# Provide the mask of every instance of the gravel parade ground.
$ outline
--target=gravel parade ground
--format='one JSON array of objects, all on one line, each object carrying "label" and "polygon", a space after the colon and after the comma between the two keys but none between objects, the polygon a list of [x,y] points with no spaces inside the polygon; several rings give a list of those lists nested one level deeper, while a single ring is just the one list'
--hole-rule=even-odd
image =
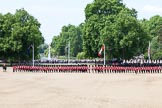
[{"label": "gravel parade ground", "polygon": [[7,68],[7,72],[3,72],[1,67],[0,72],[0,108],[162,108],[162,74],[154,73],[156,74],[144,74],[122,73],[96,74],[90,73],[43,73],[21,72],[17,72],[13,73],[11,68]]}]

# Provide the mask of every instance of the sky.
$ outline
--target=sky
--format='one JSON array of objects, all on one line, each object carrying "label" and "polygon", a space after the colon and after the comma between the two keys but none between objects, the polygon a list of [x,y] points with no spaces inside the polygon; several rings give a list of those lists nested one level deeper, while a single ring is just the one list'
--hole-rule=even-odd
[{"label": "sky", "polygon": [[[41,23],[41,27],[40,29],[45,39],[45,43],[50,44],[52,41],[53,36],[56,36],[60,34],[61,30],[62,27],[69,24],[76,25],[76,26],[83,22],[84,22],[85,18],[84,10],[87,4],[93,2],[93,0],[0,0],[0,13],[5,14],[8,12],[14,14],[17,8],[18,9],[24,8],[28,13],[36,18]],[[127,7],[136,9],[138,13],[138,19],[142,19],[144,18],[148,19],[153,16],[156,15],[161,15],[162,17],[162,0],[123,0],[123,2]]]}]

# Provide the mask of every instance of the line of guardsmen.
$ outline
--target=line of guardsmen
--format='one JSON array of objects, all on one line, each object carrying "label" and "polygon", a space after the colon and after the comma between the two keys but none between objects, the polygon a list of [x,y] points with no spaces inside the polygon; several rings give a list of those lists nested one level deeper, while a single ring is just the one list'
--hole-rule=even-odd
[{"label": "line of guardsmen", "polygon": [[115,65],[111,66],[107,65],[49,65],[45,66],[13,66],[13,72],[37,72],[52,73],[57,72],[72,73],[76,72],[74,73],[137,73],[135,74],[140,73],[162,73],[162,69],[161,66],[155,66],[157,65],[153,66],[127,66]]},{"label": "line of guardsmen", "polygon": [[92,66],[92,71],[90,72],[95,73],[137,73],[135,74],[140,73],[162,73],[162,68],[159,66],[137,66],[139,67],[133,66],[129,66],[131,67],[125,66],[110,66],[104,65],[106,66],[102,65],[98,65],[100,66]]},{"label": "line of guardsmen", "polygon": [[25,66],[13,66],[13,72],[42,72],[46,73],[61,72],[71,72],[69,73],[78,72],[86,73],[90,72],[89,69],[88,65],[52,65],[38,66],[27,66],[23,65]]}]

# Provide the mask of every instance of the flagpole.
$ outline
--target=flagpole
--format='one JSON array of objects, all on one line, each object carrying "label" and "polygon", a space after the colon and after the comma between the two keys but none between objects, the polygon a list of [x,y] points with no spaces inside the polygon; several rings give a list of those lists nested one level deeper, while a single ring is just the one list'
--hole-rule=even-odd
[{"label": "flagpole", "polygon": [[104,43],[104,66],[106,64],[105,61],[106,57],[105,59],[105,48],[106,50],[105,45]]},{"label": "flagpole", "polygon": [[33,49],[32,47],[33,51],[33,67],[34,65],[34,42],[33,45]]},{"label": "flagpole", "polygon": [[70,42],[69,40],[68,49],[68,65],[70,61]]},{"label": "flagpole", "polygon": [[148,58],[150,62],[150,54],[151,56],[150,52],[151,53],[150,49],[151,51],[150,46],[151,48],[150,44],[150,40],[149,42],[148,51]]}]

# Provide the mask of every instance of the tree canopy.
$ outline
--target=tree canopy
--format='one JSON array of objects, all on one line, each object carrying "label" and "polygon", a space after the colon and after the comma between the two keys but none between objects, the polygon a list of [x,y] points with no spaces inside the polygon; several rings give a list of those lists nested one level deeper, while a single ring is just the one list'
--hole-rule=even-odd
[{"label": "tree canopy", "polygon": [[[84,29],[83,42],[83,47],[85,54],[86,52],[87,57],[97,57],[97,54],[102,44],[105,44],[106,48],[106,52],[107,58],[111,59],[112,58],[124,58],[128,59],[134,56],[140,54],[138,53],[143,52],[146,50],[148,43],[149,37],[147,33],[142,26],[142,24],[137,20],[136,15],[137,17],[137,11],[136,13],[135,9],[130,9],[125,6],[122,2],[122,0],[94,0],[93,3],[87,5],[85,9],[85,13],[86,17]],[[140,45],[140,50],[139,48]]]},{"label": "tree canopy", "polygon": [[0,54],[1,59],[20,60],[25,60],[31,58],[31,54],[27,54],[27,51],[30,47],[32,44],[35,48],[35,55],[39,54],[38,53],[38,49],[37,48],[40,44],[44,43],[44,39],[39,29],[41,24],[31,15],[26,11],[24,9],[20,9],[15,11],[17,12],[14,14],[8,13],[4,15],[0,14],[0,42],[1,40],[0,47]]},{"label": "tree canopy", "polygon": [[162,50],[161,52],[162,48],[162,17],[158,15],[156,15],[152,17],[148,20],[144,19],[143,18],[142,23],[143,25],[148,34],[150,35],[151,39],[151,58],[154,59],[161,59],[162,57]]},{"label": "tree canopy", "polygon": [[68,51],[67,53],[69,47],[68,43],[69,44],[70,41],[70,55],[74,57],[76,57],[79,52],[82,52],[82,35],[83,25],[85,24],[81,24],[77,27],[73,25],[64,26],[63,25],[62,30],[59,36],[54,36],[52,41],[51,46],[54,50],[55,55],[59,55],[63,56],[67,55]]}]

